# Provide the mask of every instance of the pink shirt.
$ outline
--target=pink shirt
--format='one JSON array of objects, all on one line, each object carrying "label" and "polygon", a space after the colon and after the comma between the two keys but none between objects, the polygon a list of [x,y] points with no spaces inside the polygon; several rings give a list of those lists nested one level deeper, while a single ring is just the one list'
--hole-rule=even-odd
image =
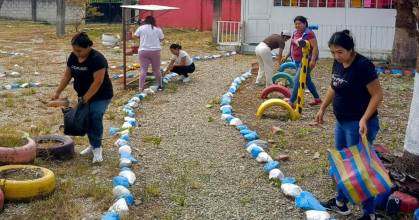
[{"label": "pink shirt", "polygon": [[[305,32],[297,32],[299,31],[295,32],[292,39],[291,40],[291,51],[292,59],[298,62],[300,62],[302,58],[302,52],[301,48],[298,47],[298,42],[302,37],[304,33]],[[306,39],[307,40],[315,39],[315,35],[314,32],[311,31],[307,34]]]}]

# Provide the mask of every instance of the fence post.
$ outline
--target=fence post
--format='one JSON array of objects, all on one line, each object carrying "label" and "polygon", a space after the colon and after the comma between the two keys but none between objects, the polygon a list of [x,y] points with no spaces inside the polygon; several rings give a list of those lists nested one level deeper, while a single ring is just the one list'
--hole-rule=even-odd
[{"label": "fence post", "polygon": [[212,39],[213,43],[216,43],[217,41],[217,31],[216,33],[217,27],[217,21],[221,20],[221,9],[222,1],[220,0],[213,0],[213,13],[212,30]]},{"label": "fence post", "polygon": [[56,35],[60,37],[61,37],[65,35],[65,1],[63,0],[56,0],[57,14],[56,34]]}]

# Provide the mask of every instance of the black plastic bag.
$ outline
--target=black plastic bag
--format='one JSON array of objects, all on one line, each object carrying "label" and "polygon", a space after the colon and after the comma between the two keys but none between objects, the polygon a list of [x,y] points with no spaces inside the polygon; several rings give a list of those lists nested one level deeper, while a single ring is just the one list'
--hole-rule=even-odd
[{"label": "black plastic bag", "polygon": [[89,126],[89,105],[87,104],[83,104],[80,100],[76,108],[69,107],[61,109],[64,115],[64,134],[66,135],[77,136],[84,136],[87,132],[87,130]]}]

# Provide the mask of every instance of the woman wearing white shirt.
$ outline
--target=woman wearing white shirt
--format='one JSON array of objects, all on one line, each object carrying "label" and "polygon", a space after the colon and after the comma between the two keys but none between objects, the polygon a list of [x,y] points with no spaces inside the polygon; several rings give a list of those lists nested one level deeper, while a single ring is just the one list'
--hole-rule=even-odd
[{"label": "woman wearing white shirt", "polygon": [[136,30],[135,35],[140,38],[139,58],[140,66],[140,81],[139,88],[140,92],[144,90],[144,87],[147,71],[150,64],[152,65],[152,70],[156,78],[158,85],[159,90],[163,89],[162,88],[162,83],[160,69],[160,55],[161,47],[160,42],[164,39],[164,35],[161,28],[157,27],[155,19],[153,16],[147,16],[145,19],[144,24],[142,25]]},{"label": "woman wearing white shirt", "polygon": [[193,73],[195,70],[195,66],[191,58],[188,54],[188,53],[183,50],[182,51],[182,46],[178,44],[173,44],[170,46],[170,50],[173,55],[171,61],[164,74],[167,74],[169,71],[174,72],[180,75],[181,75],[181,80],[185,83],[190,81],[190,79],[188,75],[188,73]]}]

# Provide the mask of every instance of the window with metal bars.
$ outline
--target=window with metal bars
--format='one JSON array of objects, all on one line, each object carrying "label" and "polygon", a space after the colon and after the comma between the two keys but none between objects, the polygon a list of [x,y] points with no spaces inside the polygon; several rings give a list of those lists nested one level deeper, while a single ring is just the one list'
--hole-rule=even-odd
[{"label": "window with metal bars", "polygon": [[[337,8],[341,8],[345,7],[345,0],[274,0],[273,2],[274,6],[289,7],[318,7]],[[350,7],[355,8],[369,8],[390,9],[394,8],[394,0],[350,0]]]}]

